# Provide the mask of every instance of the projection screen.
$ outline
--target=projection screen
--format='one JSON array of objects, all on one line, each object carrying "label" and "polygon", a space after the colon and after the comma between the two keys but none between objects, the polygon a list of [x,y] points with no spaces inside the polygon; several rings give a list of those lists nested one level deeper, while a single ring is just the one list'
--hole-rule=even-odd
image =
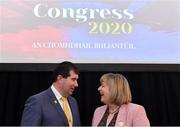
[{"label": "projection screen", "polygon": [[180,0],[98,0],[19,0],[0,0],[0,63],[58,63],[65,60],[71,61],[75,63],[107,63],[112,64],[116,63],[141,64],[180,64]]}]

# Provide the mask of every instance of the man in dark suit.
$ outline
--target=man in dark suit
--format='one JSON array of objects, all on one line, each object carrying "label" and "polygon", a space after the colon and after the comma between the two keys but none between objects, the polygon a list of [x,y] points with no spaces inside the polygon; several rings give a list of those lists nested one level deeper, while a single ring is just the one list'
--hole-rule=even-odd
[{"label": "man in dark suit", "polygon": [[[25,105],[23,115],[22,114],[21,126],[71,126],[69,127],[76,126],[80,126],[80,119],[77,101],[71,96],[75,88],[79,86],[77,82],[78,78],[78,71],[76,66],[70,62],[65,61],[65,62],[60,63],[56,69],[55,69],[53,77],[53,82],[52,86],[48,89],[38,94],[32,96],[28,98]],[[67,105],[65,105],[63,98],[66,98],[67,102]],[[65,110],[68,110],[68,116]]]}]

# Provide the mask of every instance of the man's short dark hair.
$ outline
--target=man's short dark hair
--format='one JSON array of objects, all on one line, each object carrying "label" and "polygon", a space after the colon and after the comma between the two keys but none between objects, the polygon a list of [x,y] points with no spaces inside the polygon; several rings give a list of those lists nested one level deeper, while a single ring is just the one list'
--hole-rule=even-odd
[{"label": "man's short dark hair", "polygon": [[60,75],[64,78],[68,78],[66,77],[70,76],[70,71],[72,70],[77,74],[79,74],[77,67],[72,63],[68,61],[65,61],[59,64],[58,65],[54,71],[53,73],[52,80],[54,83],[56,80],[58,75]]}]

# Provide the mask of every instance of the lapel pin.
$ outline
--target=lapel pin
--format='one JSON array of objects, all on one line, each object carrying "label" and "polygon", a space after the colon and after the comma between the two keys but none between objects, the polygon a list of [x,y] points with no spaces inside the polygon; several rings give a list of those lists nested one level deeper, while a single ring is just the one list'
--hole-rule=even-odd
[{"label": "lapel pin", "polygon": [[117,123],[119,127],[123,127],[124,125],[124,123],[122,122],[117,122]]},{"label": "lapel pin", "polygon": [[57,100],[54,100],[54,103],[57,104]]}]

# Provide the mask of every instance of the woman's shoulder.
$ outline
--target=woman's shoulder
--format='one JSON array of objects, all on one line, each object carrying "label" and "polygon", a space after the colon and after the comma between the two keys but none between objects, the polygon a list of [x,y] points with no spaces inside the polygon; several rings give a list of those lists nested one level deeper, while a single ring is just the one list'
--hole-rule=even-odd
[{"label": "woman's shoulder", "polygon": [[149,126],[150,124],[146,114],[145,108],[141,105],[132,103],[129,103],[121,106],[123,106],[123,108],[121,112],[124,112],[129,115],[127,116],[132,119],[130,120],[133,120],[133,125],[136,126]]},{"label": "woman's shoulder", "polygon": [[95,110],[95,112],[101,112],[106,110],[107,106],[108,105],[102,105],[104,106],[97,107]]},{"label": "woman's shoulder", "polygon": [[120,107],[133,107],[138,108],[139,107],[143,107],[143,106],[138,104],[132,103],[127,103],[129,104],[124,104]]},{"label": "woman's shoulder", "polygon": [[134,111],[132,112],[137,111],[144,111],[145,110],[143,106],[138,104],[133,103],[129,103],[127,104],[123,104],[122,107],[124,107],[124,108],[129,110],[130,111]]},{"label": "woman's shoulder", "polygon": [[127,105],[131,107],[138,108],[142,108],[143,106],[138,104],[132,103],[128,103]]}]

